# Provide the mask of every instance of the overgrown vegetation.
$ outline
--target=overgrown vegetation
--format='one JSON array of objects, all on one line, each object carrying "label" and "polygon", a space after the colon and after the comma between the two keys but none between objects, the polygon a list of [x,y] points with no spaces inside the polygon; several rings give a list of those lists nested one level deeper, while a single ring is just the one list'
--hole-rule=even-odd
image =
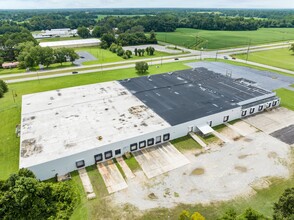
[{"label": "overgrown vegetation", "polygon": [[8,85],[2,80],[0,80],[0,98],[3,98],[4,97],[4,93],[7,93],[8,91]]},{"label": "overgrown vegetation", "polygon": [[69,219],[73,212],[74,208],[76,205],[78,196],[75,190],[69,184],[64,182],[58,183],[44,182],[40,182],[31,171],[24,169],[20,169],[17,174],[13,174],[5,181],[0,181],[0,215],[1,219],[37,219],[41,220],[50,219]]}]

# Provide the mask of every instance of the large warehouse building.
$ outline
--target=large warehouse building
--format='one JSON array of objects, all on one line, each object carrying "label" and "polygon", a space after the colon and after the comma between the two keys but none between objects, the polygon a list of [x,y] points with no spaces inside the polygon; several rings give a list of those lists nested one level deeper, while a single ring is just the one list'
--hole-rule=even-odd
[{"label": "large warehouse building", "polygon": [[209,71],[203,68],[156,75],[139,77],[120,81],[115,81],[51,91],[23,96],[22,107],[22,114],[20,160],[20,168],[30,168],[40,180],[44,180],[58,175],[62,175],[77,169],[110,159],[121,155],[127,152],[132,152],[166,142],[186,135],[191,131],[205,133],[211,127],[233,120],[251,115],[279,105],[280,100],[275,93],[250,85],[247,80],[234,79]]},{"label": "large warehouse building", "polygon": [[41,42],[38,44],[42,47],[60,48],[65,48],[63,47],[70,48],[87,47],[96,46],[100,44],[101,42],[100,40],[95,38],[90,38],[92,39],[85,39],[71,40],[59,41],[45,42]]}]

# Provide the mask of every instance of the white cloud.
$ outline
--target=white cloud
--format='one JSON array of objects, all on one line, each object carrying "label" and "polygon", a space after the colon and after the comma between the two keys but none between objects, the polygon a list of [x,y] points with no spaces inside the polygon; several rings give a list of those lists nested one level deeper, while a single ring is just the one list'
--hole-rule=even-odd
[{"label": "white cloud", "polygon": [[280,1],[274,0],[232,0],[182,0],[184,1],[178,0],[0,0],[0,9],[17,9],[21,8],[26,9],[61,8],[118,8],[149,7],[171,7],[194,8],[294,8],[294,0],[284,0]]}]

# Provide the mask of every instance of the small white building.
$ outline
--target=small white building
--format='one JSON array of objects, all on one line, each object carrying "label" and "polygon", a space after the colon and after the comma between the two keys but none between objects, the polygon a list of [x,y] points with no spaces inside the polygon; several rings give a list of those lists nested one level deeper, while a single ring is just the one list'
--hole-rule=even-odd
[{"label": "small white building", "polygon": [[71,40],[61,41],[45,42],[41,42],[38,44],[42,47],[60,48],[65,47],[71,48],[86,47],[97,46],[102,42],[98,39],[94,38],[89,38],[91,39],[85,39]]},{"label": "small white building", "polygon": [[82,86],[22,96],[22,103],[20,153],[20,168],[27,168],[33,171],[40,180],[50,179],[56,175],[63,175],[82,167],[88,166],[120,156],[127,152],[133,152],[181,137],[192,131],[197,132],[204,131],[208,128],[233,120],[251,115],[279,105],[280,99],[272,92],[250,85],[243,84],[239,81],[215,73],[202,68],[130,79]]},{"label": "small white building", "polygon": [[57,29],[45,30],[38,34],[33,34],[33,37],[36,39],[52,38],[55,37],[71,37],[78,36],[77,31],[77,29],[64,28],[62,29]]}]

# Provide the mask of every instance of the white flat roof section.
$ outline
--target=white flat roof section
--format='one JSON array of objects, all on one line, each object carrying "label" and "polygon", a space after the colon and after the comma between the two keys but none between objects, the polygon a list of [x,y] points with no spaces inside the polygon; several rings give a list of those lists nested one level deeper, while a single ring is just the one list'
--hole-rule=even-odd
[{"label": "white flat roof section", "polygon": [[101,41],[98,39],[90,38],[92,39],[88,39],[70,40],[63,41],[45,42],[41,42],[38,44],[42,47],[56,47],[54,48],[61,47],[72,47],[85,46],[90,45],[88,46],[99,45]]},{"label": "white flat roof section", "polygon": [[44,92],[23,96],[22,103],[21,153],[20,162],[20,167],[27,167],[42,163],[99,147],[105,145],[128,139],[143,134],[149,133],[169,127],[170,125],[142,102],[116,81]]}]

